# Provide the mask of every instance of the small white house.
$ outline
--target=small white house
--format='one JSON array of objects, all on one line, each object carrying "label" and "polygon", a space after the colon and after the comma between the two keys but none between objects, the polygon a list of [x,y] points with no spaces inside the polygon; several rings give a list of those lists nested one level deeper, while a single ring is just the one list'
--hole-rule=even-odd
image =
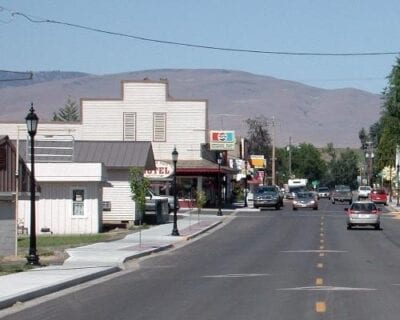
[{"label": "small white house", "polygon": [[[41,189],[40,195],[36,202],[36,233],[73,234],[96,233],[102,230],[102,225],[110,223],[119,223],[131,224],[135,221],[136,207],[131,194],[129,183],[129,171],[133,166],[143,170],[155,168],[154,156],[150,142],[118,141],[74,141],[72,159],[68,148],[61,147],[58,141],[36,141],[39,162],[35,162],[35,178]],[[24,200],[19,202],[19,218],[27,228],[30,224],[30,201]],[[20,142],[21,156],[26,157],[25,141]],[[46,151],[41,153],[41,149]]]},{"label": "small white house", "polygon": [[[36,233],[73,234],[81,234],[96,233],[101,231],[102,214],[102,189],[107,181],[106,171],[105,166],[101,163],[35,163],[35,177],[37,182],[41,188],[40,196],[36,199]],[[21,200],[18,202],[19,208],[19,218],[29,230],[30,222],[30,200]]]}]

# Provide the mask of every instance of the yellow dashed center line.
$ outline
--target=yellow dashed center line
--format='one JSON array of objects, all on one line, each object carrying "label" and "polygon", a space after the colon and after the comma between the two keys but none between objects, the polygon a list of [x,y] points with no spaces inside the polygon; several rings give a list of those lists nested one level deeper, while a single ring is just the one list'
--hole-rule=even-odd
[{"label": "yellow dashed center line", "polygon": [[326,311],[326,305],[324,301],[318,301],[317,303],[316,301],[315,307],[315,311],[318,313],[325,313]]},{"label": "yellow dashed center line", "polygon": [[[325,301],[317,301],[315,304],[315,311],[318,313],[325,313],[326,311],[326,305]],[[321,224],[320,233],[320,238],[321,236],[320,243],[320,250],[324,250],[324,239],[322,239],[324,236],[324,230],[323,225],[324,227],[324,218],[322,215],[320,226]],[[316,278],[315,283],[316,286],[322,286],[323,284],[323,278]],[[322,264],[324,263],[318,263],[316,268],[322,269],[324,265]],[[325,253],[320,251],[319,256],[324,258],[325,254]]]}]

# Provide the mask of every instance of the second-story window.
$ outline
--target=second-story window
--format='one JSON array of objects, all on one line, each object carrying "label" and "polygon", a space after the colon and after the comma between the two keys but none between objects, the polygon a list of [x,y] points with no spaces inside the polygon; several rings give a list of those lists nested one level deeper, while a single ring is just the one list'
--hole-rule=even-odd
[{"label": "second-story window", "polygon": [[124,129],[123,127],[124,133],[124,138],[123,136],[124,141],[136,141],[136,113],[134,112],[124,112],[123,115],[123,121]]},{"label": "second-story window", "polygon": [[155,112],[154,114],[153,112],[153,141],[158,142],[165,142],[166,140],[166,113]]}]

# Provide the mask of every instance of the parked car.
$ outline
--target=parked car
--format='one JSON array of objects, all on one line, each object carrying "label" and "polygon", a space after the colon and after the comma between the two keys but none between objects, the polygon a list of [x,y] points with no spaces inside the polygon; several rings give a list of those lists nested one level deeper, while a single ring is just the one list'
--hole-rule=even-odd
[{"label": "parked car", "polygon": [[380,208],[377,207],[376,204],[371,201],[354,201],[350,207],[345,209],[347,216],[347,229],[351,229],[354,226],[372,226],[379,231],[380,227]]},{"label": "parked car", "polygon": [[373,202],[377,204],[384,204],[386,207],[387,203],[387,195],[384,189],[373,189],[370,193],[369,195],[369,199]]},{"label": "parked car", "polygon": [[283,204],[283,200],[280,193],[276,186],[261,186],[256,189],[254,196],[253,202],[254,208],[270,207],[274,207],[278,210],[280,209]]},{"label": "parked car", "polygon": [[[156,200],[165,199],[167,199],[168,203],[168,208],[169,212],[173,212],[174,210],[174,196],[170,195],[156,195],[153,190],[149,189],[147,191],[146,197],[146,201],[145,205],[146,211],[155,211],[155,206]],[[177,210],[179,210],[179,205],[177,202]]]},{"label": "parked car", "polygon": [[335,205],[336,201],[341,202],[348,202],[350,205],[352,202],[352,192],[349,186],[343,185],[337,185],[331,194],[331,201],[333,205],[334,203]]},{"label": "parked car", "polygon": [[318,199],[323,198],[329,198],[330,196],[330,189],[327,187],[319,187],[317,190]]},{"label": "parked car", "polygon": [[370,186],[360,186],[358,189],[358,200],[365,199],[367,199],[368,198],[370,193],[372,189]]},{"label": "parked car", "polygon": [[293,210],[296,210],[300,208],[311,208],[314,210],[318,210],[318,202],[317,197],[316,197],[314,192],[298,192],[292,202]]}]

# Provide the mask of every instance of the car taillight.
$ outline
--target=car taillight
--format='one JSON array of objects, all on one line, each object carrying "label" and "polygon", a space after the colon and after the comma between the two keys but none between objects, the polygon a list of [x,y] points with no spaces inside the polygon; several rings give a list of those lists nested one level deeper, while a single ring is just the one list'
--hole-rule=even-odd
[{"label": "car taillight", "polygon": [[378,214],[378,210],[373,210],[372,209],[371,214]]}]

